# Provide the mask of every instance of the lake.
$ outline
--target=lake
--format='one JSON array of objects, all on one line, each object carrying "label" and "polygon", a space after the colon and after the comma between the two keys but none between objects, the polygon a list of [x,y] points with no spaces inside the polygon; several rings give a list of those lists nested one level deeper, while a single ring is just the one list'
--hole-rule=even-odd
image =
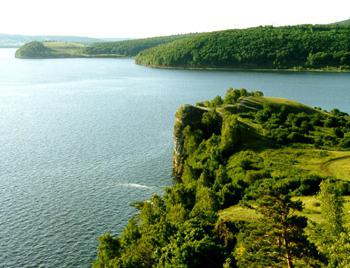
[{"label": "lake", "polygon": [[135,65],[131,59],[68,59],[22,60],[14,58],[15,49],[0,49],[0,249],[0,267],[89,267],[96,255],[97,238],[107,231],[117,235],[136,211],[130,204],[135,201],[146,199],[154,193],[162,194],[164,186],[171,185],[172,135],[175,112],[181,104],[194,103],[221,95],[230,87],[262,90],[266,95],[290,98],[312,106],[320,106],[327,109],[337,108],[350,113],[350,73],[298,73],[162,70]]}]

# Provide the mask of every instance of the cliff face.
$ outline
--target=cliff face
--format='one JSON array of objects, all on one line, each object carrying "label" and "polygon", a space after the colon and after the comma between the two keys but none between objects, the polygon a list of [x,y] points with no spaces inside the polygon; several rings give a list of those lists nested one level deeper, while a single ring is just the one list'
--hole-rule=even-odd
[{"label": "cliff face", "polygon": [[190,126],[192,130],[198,128],[201,124],[202,114],[207,111],[202,108],[189,105],[185,105],[180,107],[176,114],[175,118],[174,133],[174,141],[173,164],[173,172],[174,176],[177,180],[181,180],[181,177],[183,172],[183,168],[185,156],[184,145],[184,140],[183,131],[186,126]]}]

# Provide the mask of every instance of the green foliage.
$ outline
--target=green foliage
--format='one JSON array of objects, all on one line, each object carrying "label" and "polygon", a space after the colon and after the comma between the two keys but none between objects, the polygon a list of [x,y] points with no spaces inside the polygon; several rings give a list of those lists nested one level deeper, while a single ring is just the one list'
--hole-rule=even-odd
[{"label": "green foliage", "polygon": [[262,216],[255,222],[248,227],[241,235],[235,251],[236,252],[237,262],[239,267],[293,267],[297,265],[307,265],[314,261],[315,254],[317,254],[309,243],[304,233],[304,229],[306,226],[306,218],[294,215],[294,211],[302,211],[301,202],[291,200],[290,196],[282,193],[280,189],[269,186],[260,188],[257,193],[259,198],[256,201],[256,209]]},{"label": "green foliage", "polygon": [[350,37],[350,27],[299,25],[301,26],[274,27],[270,26],[252,28],[241,30],[230,30],[199,34],[189,38],[179,40],[143,51],[136,57],[136,62],[140,64],[161,66],[190,67],[210,67],[233,68],[272,68],[276,69],[295,68],[336,68],[349,69]]},{"label": "green foliage", "polygon": [[228,116],[224,120],[221,133],[221,142],[220,146],[222,151],[227,154],[234,152],[241,141],[242,135],[241,137],[240,124],[236,116],[232,115]]},{"label": "green foliage", "polygon": [[184,35],[178,35],[157,37],[138,39],[127,40],[114,42],[107,42],[95,43],[85,48],[85,53],[91,55],[106,55],[110,54],[114,55],[131,56],[136,56],[140,52],[146,49],[171,42],[177,40],[195,35],[193,34],[186,34]]},{"label": "green foliage", "polygon": [[322,217],[324,221],[321,224],[311,223],[309,227],[310,240],[314,242],[320,252],[327,256],[328,262],[328,267],[346,267],[344,265],[349,263],[350,236],[350,230],[344,227],[344,200],[337,189],[330,181],[324,181],[321,185],[321,190],[318,196],[321,206]]},{"label": "green foliage", "polygon": [[211,110],[207,112],[206,112],[202,115],[202,119],[201,121],[204,126],[204,130],[206,134],[207,137],[209,137],[213,134],[220,134],[222,122],[222,119],[218,112],[215,110]]},{"label": "green foliage", "polygon": [[229,88],[231,89],[228,89],[225,95],[224,101],[224,104],[236,104],[240,98],[251,96],[258,97],[262,97],[263,95],[264,94],[260,91],[256,91],[248,92],[245,88],[239,89]]},{"label": "green foliage", "polygon": [[98,255],[98,259],[93,265],[94,268],[98,268],[109,267],[110,263],[117,257],[121,254],[119,253],[120,249],[120,243],[118,238],[114,238],[108,233],[107,233],[102,236],[99,239]]}]

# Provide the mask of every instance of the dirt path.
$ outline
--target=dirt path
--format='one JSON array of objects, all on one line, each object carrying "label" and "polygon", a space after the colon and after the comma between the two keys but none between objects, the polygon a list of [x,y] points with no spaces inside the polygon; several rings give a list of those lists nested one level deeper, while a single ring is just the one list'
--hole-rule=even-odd
[{"label": "dirt path", "polygon": [[350,155],[346,155],[346,156],[337,157],[329,160],[325,162],[320,166],[320,170],[324,172],[327,176],[334,176],[334,175],[329,169],[330,165],[337,161],[341,160],[348,159],[350,158]]}]

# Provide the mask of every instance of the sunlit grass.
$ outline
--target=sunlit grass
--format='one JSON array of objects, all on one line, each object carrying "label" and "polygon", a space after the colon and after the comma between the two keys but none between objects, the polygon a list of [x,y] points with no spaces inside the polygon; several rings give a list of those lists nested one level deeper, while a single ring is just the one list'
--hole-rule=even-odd
[{"label": "sunlit grass", "polygon": [[[253,209],[252,209],[238,205],[230,207],[219,212],[219,217],[226,221],[252,221],[256,220],[261,216]],[[303,203],[303,212],[297,212],[298,215],[305,216],[310,220],[319,223],[323,222],[324,218],[322,217],[320,204],[316,197],[317,196],[303,196],[299,197],[294,197],[293,200],[301,200]],[[344,217],[346,225],[350,226],[350,196],[344,197],[345,201],[344,206]]]}]

